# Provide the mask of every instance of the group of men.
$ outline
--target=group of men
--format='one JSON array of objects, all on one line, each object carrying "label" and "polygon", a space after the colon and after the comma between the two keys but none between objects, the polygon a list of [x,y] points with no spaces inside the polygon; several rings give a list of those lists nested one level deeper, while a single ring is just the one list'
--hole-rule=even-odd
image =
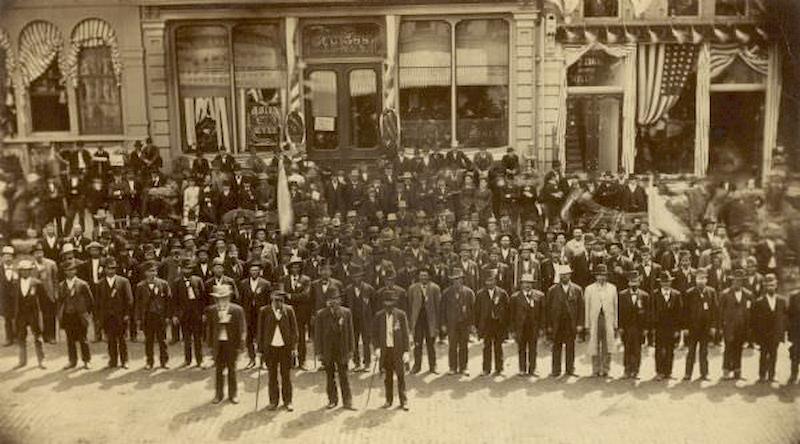
[{"label": "group of men", "polygon": [[[128,343],[143,333],[147,368],[158,365],[168,368],[168,339],[183,342],[184,366],[204,364],[204,345],[211,348],[217,371],[216,402],[224,397],[224,369],[228,371],[228,397],[237,402],[236,361],[240,349],[248,354],[247,368],[268,368],[270,408],[277,408],[280,400],[292,410],[291,368],[309,369],[307,342],[313,340],[313,361],[327,372],[328,407],[353,407],[348,370],[384,372],[388,408],[393,404],[395,380],[401,408],[408,409],[405,387],[406,363],[419,374],[426,354],[429,372],[439,373],[436,344],[447,340],[449,374],[469,375],[468,348],[477,338],[483,345],[482,374],[502,373],[509,336],[517,346],[519,375],[535,376],[540,344],[552,344],[550,376],[575,375],[575,342],[585,340],[595,376],[608,377],[617,337],[624,346],[624,377],[638,378],[643,346],[655,347],[656,378],[671,378],[676,346],[688,347],[684,378],[691,379],[697,361],[701,378],[708,378],[708,347],[724,345],[723,378],[741,378],[742,349],[756,342],[761,350],[759,380],[774,380],[778,345],[790,339],[790,384],[797,380],[800,357],[800,294],[778,295],[778,278],[784,260],[780,245],[770,236],[755,244],[711,220],[700,226],[687,242],[652,238],[646,223],[637,219],[617,226],[572,226],[568,231],[557,210],[570,190],[557,170],[547,174],[541,188],[515,179],[530,174],[511,151],[499,162],[490,161],[482,151],[470,160],[457,149],[433,159],[429,152],[386,162],[380,174],[358,169],[347,179],[342,171],[322,175],[306,160],[288,165],[296,219],[291,233],[280,234],[270,217],[275,206],[259,196],[252,212],[229,219],[190,217],[188,224],[144,214],[135,204],[118,227],[98,223],[89,238],[78,224],[70,228],[48,217],[31,251],[18,251],[9,245],[2,249],[2,306],[7,344],[19,344],[19,366],[27,365],[27,334],[33,335],[39,366],[44,367],[44,341],[55,342],[57,325],[66,332],[69,368],[91,365],[89,334],[108,343],[109,367],[128,367]],[[644,203],[636,181],[616,184],[617,207],[640,212]],[[249,180],[234,164],[221,173],[223,193]],[[204,184],[211,183],[210,172],[192,170]]]}]

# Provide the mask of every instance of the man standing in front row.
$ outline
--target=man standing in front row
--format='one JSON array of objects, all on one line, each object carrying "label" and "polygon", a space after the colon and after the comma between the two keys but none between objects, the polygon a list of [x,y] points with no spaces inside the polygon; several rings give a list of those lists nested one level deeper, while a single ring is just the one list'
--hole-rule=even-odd
[{"label": "man standing in front row", "polygon": [[741,379],[742,350],[750,324],[750,314],[752,302],[752,293],[743,287],[743,283],[746,276],[743,270],[735,270],[731,287],[722,292],[720,299],[720,320],[724,338],[723,367],[723,380],[736,380]]},{"label": "man standing in front row", "polygon": [[593,376],[607,377],[610,369],[611,355],[617,324],[617,306],[618,298],[616,285],[608,282],[608,270],[606,264],[599,264],[595,269],[595,276],[596,282],[589,285],[585,290],[585,319],[589,335],[587,350],[588,355],[592,357]]},{"label": "man standing in front row", "polygon": [[451,286],[444,291],[441,304],[442,330],[448,335],[450,375],[461,374],[469,377],[468,364],[468,345],[470,330],[473,324],[473,315],[475,296],[473,290],[463,284],[464,272],[459,268],[454,268],[450,274]]},{"label": "man standing in front row", "polygon": [[232,404],[238,404],[237,389],[236,366],[238,355],[243,347],[244,337],[246,330],[246,322],[244,312],[241,306],[231,302],[231,297],[233,293],[232,287],[226,286],[215,286],[211,294],[216,303],[207,307],[204,314],[207,321],[207,342],[212,350],[215,363],[215,381],[216,393],[213,403],[218,404],[224,399],[224,378],[223,373],[227,368],[228,392],[229,399]]},{"label": "man standing in front row", "polygon": [[376,341],[376,346],[380,352],[379,360],[385,375],[385,382],[386,402],[383,408],[390,408],[393,402],[393,374],[397,377],[398,396],[400,401],[400,408],[407,412],[408,408],[405,387],[405,365],[408,361],[409,337],[408,319],[405,313],[396,307],[398,295],[392,289],[384,295],[383,304],[384,308],[376,314],[373,324],[374,328],[373,336]]},{"label": "man standing in front row", "polygon": [[89,285],[76,276],[77,266],[74,260],[70,260],[63,267],[65,278],[61,283],[59,287],[58,314],[59,324],[66,333],[69,362],[64,368],[66,370],[76,367],[78,358],[77,354],[76,343],[80,345],[81,355],[85,369],[89,369],[91,357],[89,345],[86,337],[88,327],[94,307],[93,297]]},{"label": "man standing in front row", "polygon": [[541,291],[533,289],[536,279],[533,274],[522,274],[520,281],[521,288],[512,296],[510,305],[511,309],[510,321],[513,329],[513,333],[518,346],[519,366],[519,376],[536,376],[537,345],[540,331],[544,326],[545,318],[544,300],[545,296]]},{"label": "man standing in front row", "polygon": [[339,288],[331,287],[327,292],[327,307],[320,309],[314,316],[315,352],[325,368],[327,379],[326,388],[329,402],[326,408],[333,409],[338,405],[338,396],[336,380],[337,374],[341,388],[341,393],[344,409],[354,410],[348,375],[348,364],[354,345],[354,336],[351,310],[341,306],[341,297]]},{"label": "man standing in front row", "polygon": [[42,282],[38,279],[31,276],[34,267],[32,261],[23,258],[18,265],[19,278],[10,297],[13,301],[15,329],[19,345],[19,363],[17,368],[21,368],[27,365],[27,334],[29,328],[33,336],[39,369],[45,369],[44,365],[42,307],[48,302],[49,296]]},{"label": "man standing in front row", "polygon": [[548,334],[552,340],[552,366],[551,377],[557,377],[561,375],[561,360],[562,348],[565,349],[565,373],[569,376],[575,376],[574,363],[575,343],[576,335],[583,331],[584,317],[583,295],[581,287],[571,282],[571,275],[572,271],[570,265],[557,265],[556,271],[558,276],[559,282],[550,287],[547,298],[547,312]]},{"label": "man standing in front row", "polygon": [[[281,290],[276,290],[271,293],[271,304],[260,309],[258,324],[257,342],[262,358],[262,362],[266,362],[269,382],[268,389],[270,404],[268,410],[277,410],[281,395],[287,411],[293,411],[292,398],[291,368],[293,359],[296,355],[296,347],[298,339],[298,329],[294,309],[285,302],[287,293]],[[280,397],[278,378],[280,372]]]},{"label": "man standing in front row", "polygon": [[759,371],[759,382],[775,382],[777,351],[779,344],[784,341],[786,329],[786,320],[787,306],[785,301],[776,294],[778,281],[774,274],[767,274],[764,279],[763,287],[764,295],[753,304],[753,330],[760,348]]},{"label": "man standing in front row", "polygon": [[625,378],[637,379],[640,368],[642,343],[647,335],[647,329],[650,322],[648,309],[651,305],[650,295],[645,291],[640,289],[641,278],[639,272],[634,270],[630,274],[628,280],[628,288],[619,293],[619,333],[624,345],[624,354],[623,361]]},{"label": "man standing in front row", "polygon": [[145,275],[145,279],[137,284],[135,294],[137,323],[143,327],[145,338],[145,345],[146,365],[147,369],[152,369],[154,365],[154,347],[157,340],[159,347],[160,368],[168,369],[167,363],[169,358],[166,340],[166,328],[171,319],[172,307],[173,302],[170,289],[167,282],[157,277],[157,264],[154,260],[143,265]]}]

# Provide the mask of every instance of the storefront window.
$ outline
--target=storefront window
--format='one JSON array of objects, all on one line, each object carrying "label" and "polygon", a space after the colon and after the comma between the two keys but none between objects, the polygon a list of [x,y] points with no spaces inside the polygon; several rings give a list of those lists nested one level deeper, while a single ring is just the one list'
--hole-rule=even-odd
[{"label": "storefront window", "polygon": [[178,28],[176,34],[176,45],[178,80],[185,144],[184,148],[188,151],[214,152],[223,147],[228,150],[232,150],[229,109],[231,105],[231,76],[230,72],[231,60],[227,29],[221,26],[191,25]]},{"label": "storefront window", "polygon": [[77,94],[80,129],[81,134],[122,134],[122,121],[120,91],[113,68],[109,46],[100,46],[81,49],[79,57],[78,72],[79,76]]},{"label": "storefront window", "polygon": [[710,99],[709,160],[709,175],[724,175],[729,177],[741,174],[753,177],[759,174],[759,169],[761,165],[764,121],[764,91],[756,91],[752,92],[712,92]]},{"label": "storefront window", "polygon": [[452,138],[451,129],[451,100],[452,76],[451,29],[448,22],[422,20],[401,23],[399,50],[400,117],[403,125],[402,138],[402,145],[406,147],[448,147]]},{"label": "storefront window", "polygon": [[694,16],[698,15],[698,0],[669,0],[668,9],[669,7],[669,16]]},{"label": "storefront window", "polygon": [[618,6],[619,0],[584,0],[584,17],[614,17],[618,16]]},{"label": "storefront window", "polygon": [[46,71],[31,83],[28,90],[30,101],[31,121],[33,132],[46,131],[69,131],[70,127],[67,92],[58,65],[58,55],[51,62]]},{"label": "storefront window", "polygon": [[357,148],[373,148],[378,145],[380,104],[380,98],[378,94],[377,73],[371,69],[356,69],[349,72],[350,114],[350,137],[352,145]]},{"label": "storefront window", "polygon": [[568,172],[589,171],[616,171],[622,146],[622,120],[621,116],[622,104],[622,97],[618,95],[604,94],[570,96],[567,103],[566,161],[565,167]]},{"label": "storefront window", "polygon": [[463,20],[456,25],[456,57],[457,139],[462,146],[475,147],[498,147],[508,144],[508,88],[509,76],[508,59],[509,31],[507,22],[501,19]]},{"label": "storefront window", "polygon": [[746,0],[716,0],[715,7],[715,11],[716,15],[721,16],[729,16],[744,15],[746,12]]},{"label": "storefront window", "polygon": [[283,113],[282,109],[286,83],[285,62],[281,40],[280,26],[276,24],[237,25],[233,31],[234,75],[237,98],[237,125],[239,132],[238,143],[241,151],[253,149],[260,151],[272,150],[281,143],[281,120]]},{"label": "storefront window", "polygon": [[306,112],[309,113],[306,124],[310,125],[310,143],[315,150],[335,150],[339,144],[337,123],[338,117],[338,94],[337,75],[336,71],[319,70],[309,73],[309,90],[306,96]]},{"label": "storefront window", "polygon": [[601,50],[593,50],[587,52],[582,58],[569,67],[567,75],[568,81],[568,86],[622,86],[623,78],[624,59],[614,57]]}]

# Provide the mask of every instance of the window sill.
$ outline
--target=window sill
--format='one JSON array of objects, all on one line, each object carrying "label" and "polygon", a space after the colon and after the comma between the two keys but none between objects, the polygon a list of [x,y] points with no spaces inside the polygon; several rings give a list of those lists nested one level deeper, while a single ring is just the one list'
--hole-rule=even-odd
[{"label": "window sill", "polygon": [[7,137],[3,139],[3,143],[8,144],[35,143],[66,142],[75,142],[79,141],[86,142],[117,142],[134,141],[142,138],[123,135],[75,135],[68,133],[59,132],[57,133],[35,133],[30,135],[24,136]]}]

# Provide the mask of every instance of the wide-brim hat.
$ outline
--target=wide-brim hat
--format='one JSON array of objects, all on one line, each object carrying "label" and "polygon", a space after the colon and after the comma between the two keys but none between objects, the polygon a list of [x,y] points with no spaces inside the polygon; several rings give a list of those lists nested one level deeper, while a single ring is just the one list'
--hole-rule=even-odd
[{"label": "wide-brim hat", "polygon": [[32,270],[33,268],[33,263],[31,260],[27,259],[23,259],[18,262],[17,267],[18,270]]},{"label": "wide-brim hat", "polygon": [[230,285],[215,285],[212,289],[211,293],[212,297],[216,299],[229,298],[233,295],[233,291]]},{"label": "wide-brim hat", "polygon": [[460,279],[464,277],[464,273],[462,269],[460,268],[455,268],[450,271],[448,278],[451,279]]},{"label": "wide-brim hat", "polygon": [[8,254],[12,255],[15,254],[15,251],[13,246],[7,245],[2,247],[2,254]]},{"label": "wide-brim hat", "polygon": [[607,275],[608,273],[608,267],[604,264],[598,264],[595,268],[593,273],[595,276],[602,275]]},{"label": "wide-brim hat", "polygon": [[664,271],[659,274],[658,279],[659,282],[672,282],[673,278],[669,272],[668,271]]},{"label": "wide-brim hat", "polygon": [[303,264],[303,260],[298,256],[292,256],[289,260],[288,264],[290,265],[288,266],[295,265],[301,265]]},{"label": "wide-brim hat", "polygon": [[104,248],[103,247],[100,243],[96,241],[93,241],[89,243],[86,248],[88,250],[95,248],[100,249]]},{"label": "wide-brim hat", "polygon": [[287,296],[288,296],[286,292],[282,290],[275,290],[271,293],[270,298],[273,300],[285,300]]}]

